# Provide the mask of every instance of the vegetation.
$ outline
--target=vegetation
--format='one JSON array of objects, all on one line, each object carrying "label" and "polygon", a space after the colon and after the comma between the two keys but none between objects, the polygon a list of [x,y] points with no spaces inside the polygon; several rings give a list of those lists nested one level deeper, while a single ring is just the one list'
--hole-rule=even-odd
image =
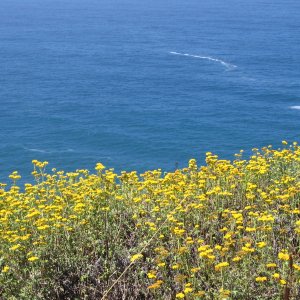
[{"label": "vegetation", "polygon": [[33,161],[36,184],[25,184],[24,190],[16,184],[20,177],[16,171],[10,175],[12,186],[0,185],[0,299],[189,299],[300,299],[300,147],[295,143],[288,145],[283,141],[283,149],[273,150],[271,146],[253,150],[252,156],[246,161],[239,152],[234,161],[221,160],[211,153],[206,153],[206,166],[198,167],[194,159],[190,160],[188,167],[171,173],[164,173],[160,170],[149,171],[139,175],[135,172],[122,172],[116,175],[112,169],[106,170],[101,163],[97,164],[95,175],[86,170],[67,173],[53,169],[50,175],[45,172],[47,162]]}]

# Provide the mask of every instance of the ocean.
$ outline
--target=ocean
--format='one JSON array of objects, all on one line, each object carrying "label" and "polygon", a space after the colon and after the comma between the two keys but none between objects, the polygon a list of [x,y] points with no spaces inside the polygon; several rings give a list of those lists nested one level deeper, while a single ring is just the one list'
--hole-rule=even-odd
[{"label": "ocean", "polygon": [[196,158],[200,164],[204,163],[205,152],[210,151],[225,159],[233,159],[233,154],[243,148],[248,156],[252,148],[271,144],[279,148],[282,140],[299,141],[300,123],[300,2],[296,0],[207,1],[199,0],[180,1],[176,0],[84,0],[0,0],[0,182],[8,182],[8,175],[15,170],[20,171],[24,181],[31,181],[32,159],[49,161],[48,171],[54,167],[68,171],[85,168],[92,169],[98,161],[118,172],[122,170],[142,171],[158,168],[169,171],[186,166],[189,158]]}]

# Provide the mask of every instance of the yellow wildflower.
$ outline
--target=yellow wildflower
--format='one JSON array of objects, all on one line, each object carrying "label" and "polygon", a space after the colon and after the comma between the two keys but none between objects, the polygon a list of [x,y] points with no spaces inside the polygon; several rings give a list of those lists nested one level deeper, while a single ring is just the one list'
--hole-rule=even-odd
[{"label": "yellow wildflower", "polygon": [[282,285],[286,285],[287,282],[283,279],[282,279],[278,282]]},{"label": "yellow wildflower", "polygon": [[6,265],[5,265],[2,270],[2,273],[5,273],[9,271],[10,269],[10,267]]},{"label": "yellow wildflower", "polygon": [[257,282],[263,282],[267,281],[267,277],[263,276],[264,277],[256,277],[255,280]]},{"label": "yellow wildflower", "polygon": [[267,244],[264,242],[258,242],[257,245],[259,248],[262,248],[266,246]]},{"label": "yellow wildflower", "polygon": [[13,251],[18,249],[22,246],[19,244],[17,244],[13,246],[9,249]]},{"label": "yellow wildflower", "polygon": [[133,255],[130,260],[131,262],[135,262],[135,261],[140,259],[143,258],[143,255],[140,253]]},{"label": "yellow wildflower", "polygon": [[183,299],[185,296],[185,294],[181,292],[176,294],[176,298]]},{"label": "yellow wildflower", "polygon": [[282,260],[287,261],[289,260],[289,254],[285,251],[283,252],[281,252],[278,254],[278,258]]},{"label": "yellow wildflower", "polygon": [[215,270],[218,271],[223,269],[224,268],[229,266],[229,263],[227,262],[222,262],[216,265],[215,266]]},{"label": "yellow wildflower", "polygon": [[40,259],[36,256],[32,256],[28,258],[28,261],[32,262],[37,260]]}]

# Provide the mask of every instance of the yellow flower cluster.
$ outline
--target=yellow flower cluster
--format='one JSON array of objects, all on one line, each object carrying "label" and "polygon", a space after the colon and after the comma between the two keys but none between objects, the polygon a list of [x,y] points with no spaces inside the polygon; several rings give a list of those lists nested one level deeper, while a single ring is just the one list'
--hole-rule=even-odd
[{"label": "yellow flower cluster", "polygon": [[125,278],[134,278],[128,281],[139,283],[138,288],[156,299],[176,298],[181,299],[246,299],[247,295],[262,297],[272,295],[273,299],[279,299],[287,285],[292,300],[299,296],[300,264],[299,252],[300,236],[300,147],[295,143],[289,146],[285,141],[282,149],[274,150],[271,146],[253,150],[252,156],[247,160],[242,157],[243,151],[235,155],[235,161],[222,160],[211,153],[206,154],[206,165],[199,168],[195,159],[190,160],[188,167],[164,174],[160,169],[139,174],[132,172],[114,173],[113,169],[107,169],[100,162],[96,166],[96,175],[84,170],[68,173],[54,170],[51,174],[46,173],[47,162],[33,161],[36,184],[25,184],[24,190],[15,184],[21,177],[16,171],[10,175],[13,185],[0,184],[0,249],[1,263],[0,284],[6,286],[8,277],[24,269],[23,275],[15,278],[31,278],[35,274],[42,274],[49,263],[49,253],[54,249],[63,249],[63,244],[68,253],[82,253],[81,259],[87,259],[92,252],[91,261],[106,260],[101,270],[106,270],[107,286],[103,289],[109,289],[110,283],[122,273],[123,269],[117,266],[126,262],[135,266],[126,270]]}]

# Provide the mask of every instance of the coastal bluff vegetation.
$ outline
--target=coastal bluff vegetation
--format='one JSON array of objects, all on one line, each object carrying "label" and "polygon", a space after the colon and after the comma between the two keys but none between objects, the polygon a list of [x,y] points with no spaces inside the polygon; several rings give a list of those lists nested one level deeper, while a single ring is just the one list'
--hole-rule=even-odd
[{"label": "coastal bluff vegetation", "polygon": [[21,175],[16,171],[9,176],[11,183],[0,183],[0,299],[6,300],[77,299],[181,299],[292,300],[300,300],[300,147],[296,142],[289,144],[283,140],[281,149],[274,149],[270,146],[253,150],[251,156],[244,158],[243,151],[235,155],[234,160],[223,160],[208,151],[204,166],[198,166],[195,159],[190,160],[187,167],[170,172],[164,172],[160,169],[149,171],[139,174],[134,171],[117,173],[98,162],[94,171],[78,170],[70,173],[54,169],[50,170],[47,162],[33,161],[34,184],[20,184]]}]

